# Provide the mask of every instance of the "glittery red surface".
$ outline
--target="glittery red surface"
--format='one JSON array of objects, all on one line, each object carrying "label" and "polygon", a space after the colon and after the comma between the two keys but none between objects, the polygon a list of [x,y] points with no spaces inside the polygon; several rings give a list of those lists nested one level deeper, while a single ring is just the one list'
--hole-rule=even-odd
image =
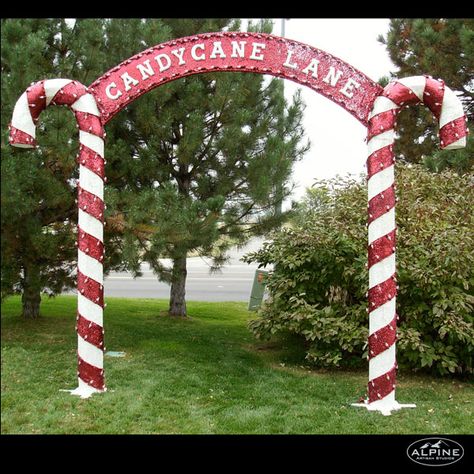
[{"label": "glittery red surface", "polygon": [[369,121],[367,140],[368,141],[374,136],[384,132],[388,130],[393,129],[397,112],[396,110],[389,110],[376,115],[370,118]]},{"label": "glittery red surface", "polygon": [[423,102],[431,111],[438,121],[440,118],[445,87],[444,82],[439,80],[435,80],[429,77],[426,77],[426,83],[423,96]]},{"label": "glittery red surface", "polygon": [[77,122],[79,126],[80,130],[93,134],[102,138],[104,137],[104,132],[103,127],[101,123],[100,118],[92,114],[86,112],[76,111],[75,114]]},{"label": "glittery red surface", "polygon": [[27,99],[29,107],[30,112],[34,123],[36,124],[39,116],[46,106],[46,97],[44,87],[44,81],[40,81],[27,88]]},{"label": "glittery red surface", "polygon": [[368,179],[378,172],[392,165],[394,161],[394,156],[392,152],[393,147],[391,144],[380,149],[373,153],[368,157],[367,164],[367,175]]},{"label": "glittery red surface", "polygon": [[77,283],[78,292],[95,304],[102,307],[104,306],[103,293],[104,295],[103,285],[99,283],[91,278],[83,274],[78,270]]},{"label": "glittery red surface", "polygon": [[27,145],[30,147],[35,147],[37,144],[36,140],[31,136],[25,132],[14,127],[14,126],[10,125],[9,143],[13,145]]},{"label": "glittery red surface", "polygon": [[103,369],[93,366],[88,363],[78,356],[78,368],[79,376],[84,382],[93,387],[99,390],[105,389],[104,378],[104,373]]},{"label": "glittery red surface", "polygon": [[397,292],[396,283],[394,279],[391,277],[378,285],[374,287],[369,289],[369,310],[372,311],[384,304],[395,296]]},{"label": "glittery red surface", "polygon": [[368,259],[368,263],[369,267],[391,255],[394,251],[393,249],[396,244],[396,229],[392,230],[392,231],[376,240],[369,246]]},{"label": "glittery red surface", "polygon": [[97,153],[81,143],[79,151],[79,154],[77,158],[78,163],[86,167],[93,172],[103,179],[105,178],[104,165],[105,165],[103,157],[100,157]]},{"label": "glittery red surface", "polygon": [[396,317],[395,315],[390,324],[386,325],[376,332],[369,336],[369,358],[375,357],[386,350],[389,346],[393,345],[396,341],[396,329],[397,325]]},{"label": "glittery red surface", "polygon": [[91,344],[102,350],[103,348],[103,327],[93,322],[88,320],[78,313],[77,322],[77,334],[81,336],[85,340]]},{"label": "glittery red surface", "polygon": [[101,258],[103,255],[104,250],[103,243],[97,239],[93,236],[85,232],[80,228],[78,230],[78,248],[87,255],[101,262]]},{"label": "glittery red surface", "polygon": [[441,128],[439,133],[441,145],[441,148],[444,148],[450,144],[466,136],[467,136],[468,130],[466,124],[466,120],[465,115],[445,125]]},{"label": "glittery red surface", "polygon": [[395,206],[395,192],[393,186],[391,186],[385,190],[372,198],[369,202],[369,217],[368,222],[370,223],[387,212]]},{"label": "glittery red surface", "polygon": [[101,222],[103,222],[104,208],[104,202],[93,194],[79,187],[78,194],[78,208],[86,212]]},{"label": "glittery red surface", "polygon": [[76,81],[74,81],[69,83],[60,89],[53,98],[50,103],[50,105],[65,105],[70,106],[74,104],[80,97],[87,93],[87,90],[85,86]]},{"label": "glittery red surface", "polygon": [[403,84],[394,80],[385,87],[382,95],[390,99],[396,104],[400,106],[411,104],[416,104],[421,102],[417,95],[409,88]]},{"label": "glittery red surface", "polygon": [[[375,98],[383,92],[381,86],[353,67],[340,59],[314,47],[288,39],[266,34],[254,33],[221,32],[202,34],[173,40],[150,48],[126,60],[103,75],[90,86],[91,93],[95,96],[105,124],[129,103],[146,92],[160,85],[179,78],[198,73],[226,71],[262,73],[285,78],[309,87],[343,107],[366,126],[367,118]],[[232,41],[237,42],[245,41],[244,58],[236,54],[232,58]],[[347,92],[354,95],[350,98],[341,91],[349,79],[356,81],[360,86]],[[139,64],[153,67],[154,74],[145,78],[137,68]],[[107,96],[105,88],[113,82],[117,87],[111,89],[112,94],[123,93],[116,101]],[[317,67],[317,77],[313,77],[313,71],[302,72],[314,59],[320,62]],[[332,79],[327,77],[332,66],[335,74],[342,72],[334,87],[330,83]],[[126,91],[126,87],[121,76],[127,74],[139,84],[129,84],[130,90]],[[170,67],[161,71],[156,59],[156,55],[164,55],[160,57],[164,66],[169,65],[166,57],[170,58]],[[192,58],[191,49],[198,44],[204,45],[195,49],[195,56],[205,55],[203,61]],[[219,42],[225,57],[217,50],[211,59],[215,41]],[[253,48],[256,43],[260,45],[253,57],[263,57],[263,60],[252,59]],[[176,57],[184,47],[181,61]],[[284,66],[285,62],[297,67]],[[291,55],[288,61],[288,51]]]}]

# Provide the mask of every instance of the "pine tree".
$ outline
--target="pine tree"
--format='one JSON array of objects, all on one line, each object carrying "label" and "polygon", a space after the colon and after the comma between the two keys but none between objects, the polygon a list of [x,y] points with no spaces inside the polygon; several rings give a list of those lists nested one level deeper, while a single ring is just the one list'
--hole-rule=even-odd
[{"label": "pine tree", "polygon": [[[176,316],[186,316],[185,286],[186,282],[186,258],[191,253],[213,257],[216,269],[225,262],[225,253],[232,244],[245,242],[253,235],[262,234],[281,222],[287,216],[275,214],[275,203],[290,193],[289,182],[293,163],[308,149],[302,142],[303,130],[301,124],[303,105],[299,95],[295,96],[291,105],[285,103],[279,79],[266,80],[261,74],[219,73],[191,76],[163,85],[141,97],[114,118],[108,126],[108,141],[114,143],[107,148],[109,184],[107,188],[108,212],[107,231],[117,235],[116,246],[108,251],[110,262],[130,268],[138,276],[141,262],[148,262],[160,280],[171,284],[169,314]],[[228,19],[166,19],[164,33],[170,39],[199,33],[226,30],[239,30],[239,22]],[[110,34],[110,41],[115,41],[113,50],[120,51],[126,38]],[[271,24],[267,22],[258,26],[262,31],[271,32]],[[172,267],[160,263],[163,256],[172,260]],[[113,21],[109,27],[121,29],[120,24]],[[143,20],[144,25],[153,25],[153,20]]]},{"label": "pine tree", "polygon": [[86,84],[103,71],[106,56],[103,48],[103,20],[79,20],[72,24],[63,19],[3,19],[1,25],[1,141],[1,271],[1,290],[2,298],[15,292],[22,292],[23,317],[36,318],[39,314],[42,291],[53,295],[75,285],[75,266],[77,253],[75,245],[77,214],[75,201],[78,172],[75,159],[78,149],[78,134],[71,111],[58,107],[47,108],[42,114],[38,126],[37,137],[40,148],[26,152],[12,147],[8,144],[8,127],[16,101],[31,82],[49,78],[63,77],[76,79]]},{"label": "pine tree", "polygon": [[[171,283],[171,314],[186,314],[185,299],[186,256],[192,251],[213,256],[216,266],[223,263],[225,250],[234,242],[243,242],[253,234],[264,232],[286,217],[273,215],[274,203],[290,191],[286,187],[292,164],[307,148],[300,143],[303,132],[301,126],[302,103],[298,95],[291,106],[286,106],[277,81],[266,82],[260,74],[219,73],[189,77],[163,86],[139,99],[108,124],[106,146],[108,184],[106,188],[105,270],[127,268],[138,272],[140,261],[148,261],[161,279]],[[76,198],[77,166],[75,160],[78,144],[74,119],[69,111],[56,107],[46,109],[41,116],[37,136],[40,147],[27,153],[8,146],[7,128],[15,102],[30,82],[47,78],[65,77],[75,79],[86,85],[123,60],[146,48],[170,39],[197,33],[239,28],[239,24],[228,19],[183,19],[161,20],[129,19],[81,19],[71,22],[62,19],[2,20],[2,231],[2,297],[15,292],[22,292],[24,317],[37,317],[43,291],[54,295],[75,284],[77,215]],[[158,261],[164,255],[173,259],[173,268],[166,268]]]},{"label": "pine tree", "polygon": [[[386,45],[390,58],[398,69],[391,75],[400,78],[410,76],[427,74],[444,80],[448,86],[458,94],[465,108],[468,119],[468,127],[472,130],[474,119],[474,19],[391,19],[388,35],[379,37],[379,41]],[[396,154],[409,162],[424,162],[430,169],[439,170],[449,166],[461,171],[467,170],[474,165],[474,142],[468,139],[468,145],[465,149],[454,152],[448,151],[438,151],[437,124],[430,111],[423,107],[410,107],[400,112],[397,127],[400,135],[395,147]]]}]

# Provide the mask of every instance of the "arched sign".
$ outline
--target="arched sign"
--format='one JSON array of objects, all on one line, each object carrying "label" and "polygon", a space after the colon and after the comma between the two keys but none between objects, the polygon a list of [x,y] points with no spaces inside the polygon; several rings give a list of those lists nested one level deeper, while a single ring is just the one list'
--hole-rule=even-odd
[{"label": "arched sign", "polygon": [[96,98],[105,125],[120,110],[141,95],[158,86],[185,76],[207,72],[228,71],[262,73],[285,78],[307,86],[338,104],[367,126],[368,117],[374,100],[382,92],[382,88],[364,74],[343,61],[321,50],[298,42],[268,34],[258,33],[221,32],[204,34],[173,40],[150,48],[128,59],[112,69],[95,81],[89,88]]},{"label": "arched sign", "polygon": [[408,104],[425,103],[439,121],[441,147],[454,149],[465,146],[467,130],[462,105],[455,95],[442,81],[420,76],[392,82],[384,89],[365,75],[340,59],[316,48],[281,37],[259,33],[220,32],[203,34],[174,40],[152,47],[128,59],[101,76],[88,88],[76,81],[65,79],[44,80],[33,84],[22,94],[15,107],[10,128],[10,144],[30,149],[35,146],[36,123],[42,110],[50,105],[66,105],[74,112],[79,130],[78,239],[78,275],[77,279],[78,301],[77,331],[78,339],[78,388],[71,392],[84,398],[105,390],[103,359],[103,316],[104,298],[103,275],[104,169],[104,126],[114,115],[143,94],[163,84],[189,75],[210,72],[229,71],[267,74],[291,80],[313,89],[342,107],[368,128],[368,228],[369,240],[368,255],[369,277],[369,372],[368,399],[361,406],[387,414],[402,407],[395,399],[396,284],[395,279],[395,209],[393,141],[395,120],[401,106]]}]

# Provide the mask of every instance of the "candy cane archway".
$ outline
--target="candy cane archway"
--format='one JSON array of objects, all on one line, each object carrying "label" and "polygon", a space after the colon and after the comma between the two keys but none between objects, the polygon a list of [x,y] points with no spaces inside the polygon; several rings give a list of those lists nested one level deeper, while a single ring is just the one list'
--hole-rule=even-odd
[{"label": "candy cane archway", "polygon": [[78,388],[71,392],[84,398],[105,390],[103,363],[103,189],[104,177],[103,127],[113,116],[138,97],[160,85],[193,74],[224,71],[259,73],[285,78],[309,87],[342,107],[368,128],[369,248],[369,373],[368,400],[361,406],[387,414],[403,406],[395,402],[395,380],[396,370],[395,351],[396,325],[395,300],[397,291],[395,280],[395,205],[393,153],[394,120],[401,105],[423,102],[430,108],[439,121],[442,148],[459,148],[465,146],[466,129],[464,113],[460,101],[442,82],[421,76],[393,82],[384,89],[365,75],[340,59],[316,48],[288,39],[261,33],[220,32],[204,34],[173,40],[150,48],[121,63],[99,78],[88,88],[75,81],[63,79],[44,80],[31,85],[18,101],[14,109],[10,132],[11,145],[29,148],[36,146],[35,129],[40,112],[49,105],[66,105],[74,111],[80,133],[78,203],[78,310],[77,323],[78,345]]}]

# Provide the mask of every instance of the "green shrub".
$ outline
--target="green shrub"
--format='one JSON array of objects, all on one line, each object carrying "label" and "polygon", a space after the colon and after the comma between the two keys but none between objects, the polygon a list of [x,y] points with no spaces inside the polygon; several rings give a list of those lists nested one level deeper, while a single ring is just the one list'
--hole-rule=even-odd
[{"label": "green shrub", "polygon": [[[263,339],[287,331],[304,336],[307,343],[307,359],[319,366],[342,366],[361,365],[367,355],[368,320],[367,311],[368,272],[367,268],[366,185],[358,181],[340,178],[318,182],[307,194],[291,226],[273,235],[273,240],[265,243],[261,249],[244,257],[246,262],[259,262],[260,266],[275,265],[268,278],[269,298],[264,302],[256,320],[250,322],[249,327],[256,337]],[[397,299],[398,327],[397,357],[399,364],[416,369],[426,369],[439,374],[472,374],[474,345],[473,309],[474,305],[474,219],[473,215],[474,189],[473,174],[460,176],[451,171],[434,174],[419,166],[409,166],[397,164],[396,175],[398,201],[396,211],[397,229],[397,275],[399,290]]]}]

